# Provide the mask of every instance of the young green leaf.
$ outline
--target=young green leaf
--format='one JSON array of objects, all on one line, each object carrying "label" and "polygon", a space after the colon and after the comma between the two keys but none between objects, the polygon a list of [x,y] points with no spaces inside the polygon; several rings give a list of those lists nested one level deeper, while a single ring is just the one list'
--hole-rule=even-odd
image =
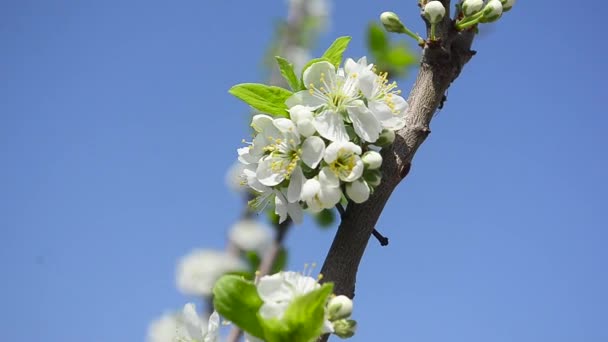
[{"label": "young green leaf", "polygon": [[367,36],[367,40],[368,46],[370,50],[374,56],[386,53],[389,44],[387,35],[380,25],[373,23],[371,23],[368,28]]},{"label": "young green leaf", "polygon": [[329,296],[333,290],[333,283],[325,283],[318,289],[295,299],[288,307],[282,319],[288,327],[292,339],[289,341],[300,342],[298,341],[306,342],[312,340],[320,335],[325,318],[325,306]]},{"label": "young green leaf", "polygon": [[254,336],[264,339],[264,334],[263,329],[257,314],[259,309],[263,303],[257,292],[255,285],[251,282],[245,280],[239,276],[231,275],[225,275],[218,280],[215,285],[213,290],[214,298],[213,302],[215,310],[226,319],[234,323],[241,329]]},{"label": "young green leaf", "polygon": [[352,38],[348,36],[344,36],[336,39],[332,44],[325,52],[322,57],[327,60],[331,63],[337,68],[338,68],[342,61],[344,51],[346,50],[351,39]]},{"label": "young green leaf", "polygon": [[229,93],[240,99],[254,108],[264,113],[277,116],[288,117],[287,107],[284,101],[291,96],[292,92],[283,88],[274,86],[270,86],[262,84],[248,83],[244,83],[233,86],[229,91]]},{"label": "young green leaf", "polygon": [[290,87],[293,91],[297,91],[301,90],[300,86],[300,82],[294,71],[293,65],[289,61],[279,56],[275,56],[280,69],[282,75],[287,82]]}]

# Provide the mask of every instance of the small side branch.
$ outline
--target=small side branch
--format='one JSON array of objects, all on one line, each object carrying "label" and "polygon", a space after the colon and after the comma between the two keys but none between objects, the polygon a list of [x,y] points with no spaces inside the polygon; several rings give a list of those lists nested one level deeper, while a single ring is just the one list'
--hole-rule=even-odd
[{"label": "small side branch", "polygon": [[[373,236],[377,239],[381,246],[387,246],[389,243],[389,239],[381,234],[378,230],[374,228],[372,232]],[[345,213],[345,210],[341,203],[338,203],[336,206],[341,218],[342,219]]]}]

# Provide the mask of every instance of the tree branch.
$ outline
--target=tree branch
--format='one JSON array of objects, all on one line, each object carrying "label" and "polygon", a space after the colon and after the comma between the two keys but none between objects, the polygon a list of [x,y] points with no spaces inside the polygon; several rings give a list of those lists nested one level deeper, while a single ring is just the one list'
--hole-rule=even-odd
[{"label": "tree branch", "polygon": [[[406,127],[397,132],[395,141],[391,147],[382,151],[383,161],[382,168],[383,180],[369,200],[361,204],[352,203],[347,208],[321,270],[324,282],[335,282],[334,292],[353,298],[355,294],[355,286],[357,271],[369,239],[381,213],[392,193],[409,172],[412,160],[417,150],[430,133],[430,123],[448,87],[458,76],[463,67],[475,53],[470,50],[473,40],[474,32],[457,32],[447,12],[445,18],[437,28],[437,35],[439,41],[426,44],[417,78],[408,98],[409,107],[406,116]],[[442,1],[448,13],[450,1]],[[329,336],[324,336],[320,341],[326,341]]]}]

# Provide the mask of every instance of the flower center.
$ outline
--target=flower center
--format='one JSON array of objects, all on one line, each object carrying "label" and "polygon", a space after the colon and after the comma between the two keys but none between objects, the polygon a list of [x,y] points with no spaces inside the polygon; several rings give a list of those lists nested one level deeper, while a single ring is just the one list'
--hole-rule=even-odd
[{"label": "flower center", "polygon": [[338,158],[336,160],[329,164],[330,169],[340,178],[345,178],[349,176],[356,164],[356,156],[353,152],[345,150],[346,149],[341,149],[338,154]]}]

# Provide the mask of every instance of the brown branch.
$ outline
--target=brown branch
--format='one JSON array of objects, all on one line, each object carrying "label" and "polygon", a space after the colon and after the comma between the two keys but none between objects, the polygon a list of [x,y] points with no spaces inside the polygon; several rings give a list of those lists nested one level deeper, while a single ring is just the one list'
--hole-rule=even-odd
[{"label": "brown branch", "polygon": [[[449,16],[450,1],[443,0],[447,12],[443,22],[437,28],[438,41],[426,44],[417,78],[408,98],[409,107],[406,116],[406,127],[397,132],[395,141],[390,148],[383,150],[382,181],[369,200],[361,204],[351,204],[347,208],[321,270],[324,282],[335,282],[334,292],[353,298],[355,294],[355,287],[357,271],[369,239],[381,213],[392,193],[409,172],[414,155],[430,133],[430,123],[448,87],[458,76],[463,67],[475,53],[471,49],[474,33],[470,32],[457,32]],[[326,341],[329,335],[325,335],[319,341]]]}]

